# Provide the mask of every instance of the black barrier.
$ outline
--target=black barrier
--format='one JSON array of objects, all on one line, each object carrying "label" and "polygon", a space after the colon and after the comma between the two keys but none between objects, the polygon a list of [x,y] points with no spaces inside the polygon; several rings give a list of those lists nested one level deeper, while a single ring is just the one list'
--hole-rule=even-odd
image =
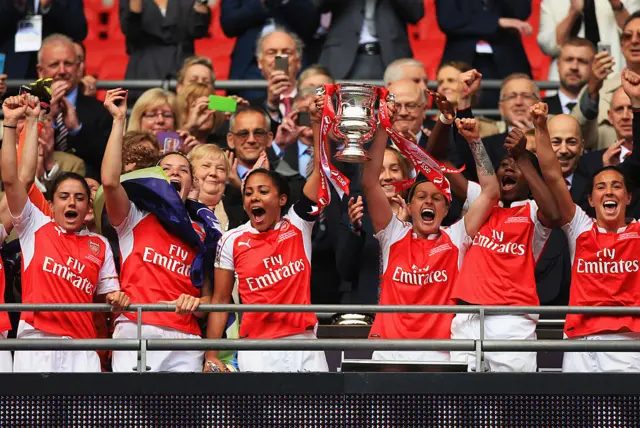
[{"label": "black barrier", "polygon": [[0,375],[0,426],[164,426],[285,427],[293,426],[318,427],[427,427],[447,426],[451,427],[500,426],[518,427],[583,426],[640,426],[640,374],[570,374],[430,373],[254,374],[248,373],[200,374],[24,374]]}]

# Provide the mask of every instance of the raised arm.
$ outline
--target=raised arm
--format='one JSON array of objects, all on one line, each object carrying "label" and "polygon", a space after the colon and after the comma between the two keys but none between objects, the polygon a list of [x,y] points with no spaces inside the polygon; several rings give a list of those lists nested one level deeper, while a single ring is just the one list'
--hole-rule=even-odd
[{"label": "raised arm", "polygon": [[106,108],[113,117],[113,124],[104,155],[101,172],[101,179],[104,191],[106,207],[110,222],[114,226],[119,226],[125,220],[129,213],[130,207],[130,202],[127,194],[120,182],[120,178],[122,167],[122,153],[123,135],[125,130],[127,98],[127,91],[120,88],[107,91],[106,98],[104,104]]},{"label": "raised arm", "polygon": [[547,103],[538,103],[531,107],[531,115],[534,125],[536,140],[536,152],[544,178],[551,193],[557,201],[559,212],[559,221],[561,225],[565,225],[571,221],[575,214],[575,205],[568,188],[565,182],[559,162],[552,148],[549,134],[547,126],[548,108]]},{"label": "raised arm", "polygon": [[[527,182],[533,196],[539,208],[538,213],[538,217],[542,224],[550,228],[558,226],[560,215],[557,202],[551,193],[546,183],[539,174],[532,163],[530,157],[532,154],[526,150],[526,135],[518,128],[513,128],[508,135],[504,145],[505,149],[515,161],[523,176]],[[546,117],[544,118],[538,117],[537,119],[546,121]]]},{"label": "raised arm", "polygon": [[441,113],[430,135],[426,145],[426,151],[437,159],[442,160],[446,159],[448,155],[448,150],[450,129],[456,116],[454,107],[444,96],[435,91],[429,90],[428,92],[433,98],[433,100]]},{"label": "raised arm", "polygon": [[26,115],[25,134],[24,143],[21,150],[20,162],[18,166],[18,176],[20,181],[24,186],[28,193],[35,179],[38,161],[38,122],[40,111],[40,107],[38,107],[38,116],[34,116],[35,110],[27,108]]},{"label": "raised arm", "polygon": [[478,230],[486,221],[490,215],[491,211],[498,201],[500,195],[498,183],[492,163],[488,155],[480,138],[479,129],[479,125],[475,119],[456,119],[456,125],[461,136],[463,136],[468,142],[475,161],[481,192],[477,199],[472,203],[464,218],[467,235],[474,237]]},{"label": "raised arm", "polygon": [[[321,142],[320,128],[321,114],[324,104],[324,96],[316,96],[315,100],[310,106],[310,114],[312,118],[312,126],[314,142],[313,159],[313,170],[311,174],[308,178],[303,188],[304,195],[312,201],[317,203],[318,199],[318,189],[320,185],[320,167],[320,155],[319,151]],[[330,153],[328,142],[325,146],[325,152]]]},{"label": "raised arm", "polygon": [[[640,147],[640,75],[625,68],[622,73],[621,83],[625,92],[630,99],[633,112],[633,141],[634,147]],[[640,183],[640,149],[632,150],[631,155],[622,163],[620,167],[627,177],[631,179],[637,188]]]},{"label": "raised arm", "polygon": [[[6,201],[11,214],[15,217],[19,217],[22,213],[28,198],[27,192],[18,175],[17,158],[17,137],[16,129],[18,121],[22,119],[26,114],[27,109],[33,110],[40,109],[37,97],[29,95],[21,95],[7,98],[3,104],[4,124],[4,134],[1,152],[1,175],[5,190]],[[35,125],[37,128],[37,120]]]},{"label": "raised arm", "polygon": [[391,206],[380,184],[380,175],[383,163],[388,137],[385,130],[379,125],[373,142],[369,151],[371,156],[371,160],[364,164],[362,179],[363,192],[366,200],[369,207],[373,207],[369,212],[373,227],[375,233],[385,229],[392,219],[393,213]]}]

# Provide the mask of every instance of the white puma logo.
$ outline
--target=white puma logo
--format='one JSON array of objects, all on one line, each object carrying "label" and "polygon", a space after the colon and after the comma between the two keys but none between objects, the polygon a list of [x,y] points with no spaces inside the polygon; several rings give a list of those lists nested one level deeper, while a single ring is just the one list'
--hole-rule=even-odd
[{"label": "white puma logo", "polygon": [[250,242],[251,240],[249,239],[245,242],[238,242],[238,247],[243,246],[243,245],[247,247],[247,248],[251,248],[250,246]]}]

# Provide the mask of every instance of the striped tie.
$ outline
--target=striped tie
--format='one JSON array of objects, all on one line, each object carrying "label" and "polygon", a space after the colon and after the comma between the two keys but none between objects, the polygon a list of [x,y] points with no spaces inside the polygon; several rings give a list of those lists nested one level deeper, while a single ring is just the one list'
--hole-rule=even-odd
[{"label": "striped tie", "polygon": [[57,133],[55,139],[55,151],[67,152],[69,151],[68,142],[67,144],[68,129],[64,123],[63,114],[61,113],[56,117],[56,121]]},{"label": "striped tie", "polygon": [[309,155],[310,158],[306,166],[305,177],[306,178],[310,178],[308,177],[312,174],[314,167],[314,162],[313,158],[314,154],[314,150],[313,146],[311,146],[306,149],[304,153],[308,155]]}]

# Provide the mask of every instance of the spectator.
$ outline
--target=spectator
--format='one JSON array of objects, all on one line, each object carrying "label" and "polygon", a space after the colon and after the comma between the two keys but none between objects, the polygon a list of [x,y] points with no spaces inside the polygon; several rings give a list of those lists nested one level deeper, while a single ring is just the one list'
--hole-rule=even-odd
[{"label": "spectator", "polygon": [[82,0],[51,0],[17,1],[8,0],[0,2],[0,52],[7,54],[4,72],[13,79],[32,79],[38,75],[37,68],[39,61],[36,54],[39,47],[30,48],[23,52],[19,52],[20,48],[15,46],[15,38],[19,22],[33,15],[42,16],[42,38],[45,39],[53,34],[63,34],[78,42],[84,40],[87,35],[87,23]]},{"label": "spectator", "polygon": [[[256,54],[258,65],[267,84],[267,94],[266,98],[254,100],[251,103],[265,108],[272,120],[277,123],[282,122],[283,117],[291,112],[293,102],[297,93],[296,82],[296,77],[301,67],[301,61],[304,46],[302,42],[295,34],[280,28],[263,35],[258,39],[256,47]],[[277,56],[286,56],[288,60],[288,71],[276,70],[275,63]]]},{"label": "spectator", "polygon": [[[605,148],[616,141],[615,130],[607,118],[613,92],[620,86],[620,73],[612,74],[615,59],[605,52],[598,52],[594,58],[590,80],[580,96],[578,105],[572,113],[578,120],[581,125],[586,149],[600,149]],[[628,18],[623,27],[621,49],[628,69],[635,72],[640,72],[640,11],[634,13]]]},{"label": "spectator", "polygon": [[[105,106],[113,116],[113,125],[101,173],[107,210],[111,224],[116,228],[120,244],[122,285],[135,303],[165,302],[175,304],[176,312],[172,314],[144,314],[142,322],[142,337],[155,337],[191,339],[199,339],[201,331],[196,318],[205,316],[195,312],[201,301],[209,303],[212,290],[211,278],[206,269],[202,273],[200,285],[194,282],[194,261],[200,252],[186,234],[178,236],[169,228],[184,224],[184,231],[194,235],[198,244],[209,239],[209,229],[201,222],[202,216],[190,218],[194,213],[187,208],[191,203],[186,200],[193,183],[192,167],[183,155],[176,153],[165,154],[159,161],[159,165],[172,182],[169,186],[163,179],[154,185],[158,195],[150,205],[147,198],[138,198],[135,192],[128,193],[120,180],[122,140],[126,115],[126,90],[116,89],[107,92]],[[203,351],[159,351],[147,353],[147,363],[152,371],[168,371],[189,372],[202,371]],[[117,319],[113,338],[132,338],[137,336],[135,315],[125,313]],[[117,372],[132,372],[137,363],[137,353],[128,351],[113,351],[113,370]],[[168,219],[167,210],[180,213],[174,216],[187,220]],[[164,189],[158,188],[162,184],[166,185]],[[174,204],[168,198],[175,200],[179,196]]]},{"label": "spectator", "polygon": [[[539,91],[535,83],[528,75],[517,73],[504,78],[500,92],[499,109],[508,129],[519,128],[524,131],[531,129],[530,107],[539,101]],[[461,93],[459,97],[457,114],[460,119],[474,117],[470,106],[472,97],[477,93],[480,84],[479,80],[484,77],[479,75],[475,69],[460,75]],[[483,140],[487,153],[495,166],[505,157],[504,141],[509,132],[505,132],[487,137]],[[469,151],[468,146],[462,139],[455,139],[456,143],[457,158],[461,164],[469,165],[472,161],[472,155]],[[470,181],[476,181],[477,177],[467,168],[464,174]]]},{"label": "spectator", "polygon": [[560,114],[570,114],[578,102],[578,97],[580,92],[590,79],[593,60],[596,53],[594,46],[589,40],[576,38],[569,40],[562,45],[560,49],[560,54],[557,61],[558,72],[560,83],[560,91],[554,95],[544,98],[543,101],[548,104],[549,113],[553,115]]},{"label": "spectator", "polygon": [[51,118],[55,131],[55,150],[74,154],[84,160],[87,172],[94,176],[99,171],[110,128],[109,115],[99,101],[92,97],[85,96],[78,90],[79,76],[78,69],[79,65],[72,40],[63,35],[54,34],[44,39],[38,55],[38,74],[40,78],[52,78]]},{"label": "spectator", "polygon": [[561,80],[560,70],[557,63],[562,51],[562,46],[572,38],[579,37],[587,39],[595,46],[600,42],[610,47],[610,52],[614,59],[613,72],[618,73],[625,67],[625,61],[620,48],[620,33],[628,16],[640,9],[640,1],[636,0],[542,0],[540,14],[540,24],[537,39],[540,49],[546,54],[552,57],[553,61],[549,69],[548,80]]},{"label": "spectator", "polygon": [[327,84],[334,84],[335,80],[326,67],[316,64],[304,69],[300,74],[297,80],[297,91],[300,92],[310,88],[315,89],[323,86]]},{"label": "spectator", "polygon": [[177,108],[176,97],[172,92],[167,92],[160,88],[153,88],[144,92],[138,99],[134,105],[128,123],[127,131],[138,131],[151,132],[155,135],[158,132],[176,131],[176,118]]},{"label": "spectator", "polygon": [[402,58],[394,61],[386,67],[383,78],[385,87],[389,88],[389,85],[400,80],[410,80],[419,85],[422,90],[426,93],[428,88],[428,77],[423,63],[413,58]]},{"label": "spectator", "polygon": [[186,59],[177,74],[177,83],[176,92],[179,96],[185,85],[192,83],[199,83],[208,86],[213,91],[215,80],[215,74],[211,60],[207,57],[199,56],[193,56]]},{"label": "spectator", "polygon": [[282,160],[278,160],[272,148],[273,134],[270,130],[271,125],[269,116],[262,110],[252,106],[238,109],[231,117],[229,124],[229,132],[227,136],[227,145],[234,152],[230,157],[231,171],[229,175],[229,184],[225,190],[224,205],[230,221],[229,228],[232,229],[248,221],[248,217],[244,211],[241,190],[241,182],[252,169],[263,167],[280,173],[287,179],[290,189],[290,195],[295,198],[299,196],[305,181],[292,167]]},{"label": "spectator", "polygon": [[414,24],[424,17],[424,5],[422,1],[408,0],[377,0],[347,1],[317,0],[318,10],[322,13],[331,12],[331,22],[319,62],[327,67],[335,79],[378,80],[382,78],[386,67],[398,58],[411,58],[413,54],[409,42],[407,24]]},{"label": "spectator", "polygon": [[389,91],[395,96],[396,113],[395,114],[393,128],[399,133],[415,142],[425,149],[428,136],[422,132],[422,125],[425,115],[426,99],[425,92],[422,91],[419,85],[410,80],[400,80],[394,82],[388,86]]},{"label": "spectator", "polygon": [[95,76],[87,75],[86,72],[86,49],[83,43],[75,42],[74,45],[74,50],[76,54],[78,63],[78,78],[79,82],[78,85],[80,90],[85,96],[94,97],[96,96],[97,88],[97,81]]},{"label": "spectator", "polygon": [[215,215],[220,225],[222,232],[226,232],[229,227],[229,219],[225,211],[222,200],[230,171],[230,167],[228,159],[226,155],[218,146],[211,144],[207,144],[198,146],[190,152],[188,157],[194,169],[194,176],[197,179],[199,188],[198,196],[198,200],[207,206]]},{"label": "spectator", "polygon": [[176,76],[179,67],[186,58],[194,55],[194,40],[207,36],[211,13],[206,0],[186,0],[180,1],[158,0],[119,0],[119,6],[121,29],[126,39],[126,44],[129,60],[125,75],[125,79],[163,79]]},{"label": "spectator", "polygon": [[[309,45],[316,44],[314,36],[319,25],[319,16],[313,5],[313,0],[221,0],[220,24],[225,35],[236,40],[231,57],[231,67],[229,73],[229,79],[240,80],[256,80],[262,78],[259,66],[259,56],[254,55],[255,48],[259,39],[277,27],[286,28]],[[238,95],[248,100],[264,98],[265,94],[264,90],[247,89],[233,92]],[[305,52],[304,63],[309,64],[314,63],[318,58],[312,58]]]},{"label": "spectator", "polygon": [[139,131],[129,131],[123,137],[122,160],[122,174],[137,170],[151,167],[156,165],[159,157],[159,150],[157,140],[153,134],[149,132]]},{"label": "spectator", "polygon": [[[212,142],[213,132],[224,122],[225,118],[224,114],[208,109],[209,98],[214,92],[211,87],[205,84],[195,83],[184,85],[176,101],[177,110],[178,128],[192,135],[195,139],[194,144],[203,144]],[[187,153],[193,149],[194,145],[184,148]]]},{"label": "spectator", "polygon": [[[494,1],[478,0],[435,0],[438,23],[447,38],[441,62],[454,61],[463,61],[481,73],[484,79],[503,79],[514,73],[522,73],[531,76],[530,65],[522,44],[521,35],[532,35],[532,28],[526,21],[531,13],[531,0],[498,0]],[[484,90],[480,99],[480,108],[495,108],[499,97],[498,90]]]}]

